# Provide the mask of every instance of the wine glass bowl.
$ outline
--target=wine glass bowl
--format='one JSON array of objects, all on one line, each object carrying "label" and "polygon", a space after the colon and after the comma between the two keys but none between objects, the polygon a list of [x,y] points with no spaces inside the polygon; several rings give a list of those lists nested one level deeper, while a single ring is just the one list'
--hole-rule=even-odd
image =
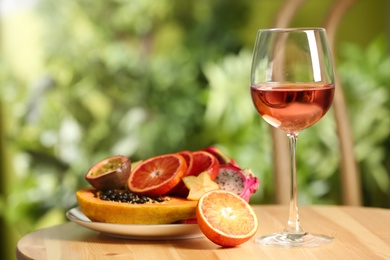
[{"label": "wine glass bowl", "polygon": [[317,123],[327,112],[332,104],[335,89],[332,57],[328,46],[325,28],[288,28],[286,29],[277,29],[259,30],[257,35],[253,53],[251,72],[251,95],[254,106],[263,119],[272,126],[286,132],[289,141],[291,156],[291,171],[290,212],[286,227],[282,232],[257,238],[256,243],[266,245],[289,247],[308,247],[319,246],[331,242],[333,238],[322,235],[314,235],[307,232],[300,226],[298,210],[296,176],[296,142],[300,131]]},{"label": "wine glass bowl", "polygon": [[297,83],[291,84],[271,84],[257,85],[251,87],[251,93],[253,102],[260,115],[271,125],[288,133],[298,132],[316,123],[325,115],[331,104],[334,93],[334,85],[314,84]]}]

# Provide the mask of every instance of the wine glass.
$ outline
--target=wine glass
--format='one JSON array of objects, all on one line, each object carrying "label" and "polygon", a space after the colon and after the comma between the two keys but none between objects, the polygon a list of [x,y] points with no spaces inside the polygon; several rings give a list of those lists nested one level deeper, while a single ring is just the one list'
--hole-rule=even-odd
[{"label": "wine glass", "polygon": [[319,246],[331,242],[333,238],[328,236],[307,233],[300,225],[299,220],[297,196],[296,165],[296,142],[300,131],[313,125],[323,117],[331,106],[335,90],[333,66],[325,29],[321,28],[292,28],[280,29],[276,28],[258,31],[253,53],[251,72],[251,94],[253,103],[259,114],[272,126],[284,131],[288,135],[291,157],[291,189],[290,193],[289,218],[285,229],[281,232],[256,238],[256,244],[284,247],[310,247]]}]

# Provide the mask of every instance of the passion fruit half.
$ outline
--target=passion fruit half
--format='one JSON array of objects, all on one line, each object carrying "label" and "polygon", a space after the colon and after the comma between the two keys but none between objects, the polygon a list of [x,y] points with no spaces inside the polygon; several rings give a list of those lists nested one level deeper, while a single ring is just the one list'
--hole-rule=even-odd
[{"label": "passion fruit half", "polygon": [[116,155],[102,160],[89,169],[85,177],[86,180],[95,188],[99,190],[116,189],[120,189],[125,188],[128,179],[131,171],[131,160],[124,156],[120,155]]},{"label": "passion fruit half", "polygon": [[174,223],[181,220],[196,218],[196,209],[197,201],[191,201],[183,198],[173,197],[163,197],[161,202],[150,202],[142,204],[134,204],[100,199],[97,195],[98,191],[92,188],[84,188],[77,191],[76,192],[77,201],[81,211],[92,221],[99,222],[122,224],[167,224]]}]

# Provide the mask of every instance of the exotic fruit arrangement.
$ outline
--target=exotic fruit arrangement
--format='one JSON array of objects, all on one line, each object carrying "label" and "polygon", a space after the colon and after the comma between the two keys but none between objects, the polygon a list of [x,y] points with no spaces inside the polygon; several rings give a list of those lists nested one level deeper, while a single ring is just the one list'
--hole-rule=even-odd
[{"label": "exotic fruit arrangement", "polygon": [[[248,240],[257,232],[257,219],[248,203],[251,195],[259,188],[259,180],[250,169],[241,169],[234,160],[215,147],[210,147],[203,150],[193,151],[185,151],[157,156],[142,161],[132,162],[129,158],[119,155],[104,159],[90,168],[85,177],[92,187],[80,189],[76,193],[77,200],[81,211],[92,221],[121,224],[161,224],[184,223],[198,223],[201,230],[211,241],[222,246],[235,246]],[[210,213],[206,204],[207,198],[214,197],[212,193],[220,191],[228,193],[218,193],[217,199],[223,200],[227,196],[234,196],[227,203],[235,203],[247,210],[247,214],[253,219],[250,233],[243,234],[238,242],[228,234],[222,234],[230,239],[220,239],[220,233],[216,239],[210,235],[210,230],[218,233],[222,232],[207,221],[208,217],[202,213],[205,209]],[[222,214],[219,209],[212,214]],[[214,198],[215,206],[219,204]]]}]

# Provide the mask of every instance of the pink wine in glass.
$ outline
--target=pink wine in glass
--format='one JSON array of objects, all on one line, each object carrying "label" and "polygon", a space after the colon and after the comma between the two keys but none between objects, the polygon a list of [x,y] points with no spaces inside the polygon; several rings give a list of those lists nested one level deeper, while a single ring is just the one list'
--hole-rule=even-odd
[{"label": "pink wine in glass", "polygon": [[274,127],[282,130],[288,133],[297,133],[301,130],[311,126],[320,120],[325,114],[331,106],[334,94],[334,85],[315,83],[290,83],[286,84],[271,83],[267,84],[251,86],[251,94],[253,102],[258,112],[266,121]]}]

